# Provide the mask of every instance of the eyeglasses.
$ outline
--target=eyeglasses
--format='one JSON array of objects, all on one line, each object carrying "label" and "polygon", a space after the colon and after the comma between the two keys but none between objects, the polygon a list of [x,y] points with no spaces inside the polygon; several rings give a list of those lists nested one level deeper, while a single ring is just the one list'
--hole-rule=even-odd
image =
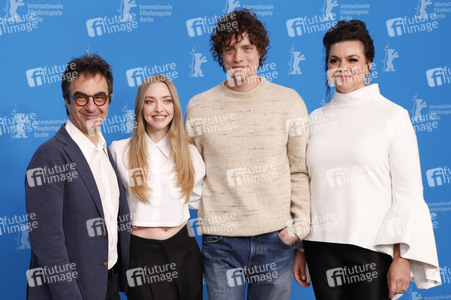
[{"label": "eyeglasses", "polygon": [[78,92],[73,95],[69,95],[70,98],[74,99],[78,106],[85,106],[89,102],[89,98],[93,97],[94,104],[98,106],[101,106],[105,104],[108,99],[109,101],[110,96],[104,93],[100,93],[93,95],[88,95]]}]

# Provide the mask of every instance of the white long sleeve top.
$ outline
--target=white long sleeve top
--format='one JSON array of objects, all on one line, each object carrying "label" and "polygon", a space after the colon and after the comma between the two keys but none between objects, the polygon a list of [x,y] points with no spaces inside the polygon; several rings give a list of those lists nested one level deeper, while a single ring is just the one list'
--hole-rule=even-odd
[{"label": "white long sleeve top", "polygon": [[135,198],[131,190],[131,186],[135,184],[139,184],[143,177],[139,174],[145,170],[137,170],[129,172],[128,166],[128,146],[130,138],[113,142],[110,147],[113,158],[116,162],[122,181],[126,187],[128,204],[130,209],[132,225],[144,227],[172,227],[181,225],[190,218],[189,208],[198,209],[201,200],[202,192],[203,179],[205,175],[205,165],[197,149],[194,145],[189,145],[191,157],[195,172],[194,187],[188,203],[185,203],[185,198],[181,198],[180,192],[180,188],[175,185],[176,181],[174,167],[174,163],[171,153],[170,139],[169,135],[157,143],[154,143],[146,134],[146,139],[149,162],[148,174],[148,184],[151,189],[149,202],[145,203],[140,201]]},{"label": "white long sleeve top", "polygon": [[311,233],[304,239],[313,241],[351,244],[393,256],[394,245],[399,243],[401,256],[411,261],[411,276],[418,288],[429,288],[441,284],[435,241],[429,210],[424,200],[419,155],[416,137],[407,110],[381,96],[377,83],[346,94],[336,92],[331,102],[309,114],[310,135],[307,153],[307,162],[311,183],[312,224]]}]

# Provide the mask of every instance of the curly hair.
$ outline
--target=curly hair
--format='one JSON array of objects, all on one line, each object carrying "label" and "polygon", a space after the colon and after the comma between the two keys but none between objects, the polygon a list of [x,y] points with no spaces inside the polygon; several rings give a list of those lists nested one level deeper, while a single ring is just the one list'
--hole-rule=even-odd
[{"label": "curly hair", "polygon": [[[62,76],[61,84],[63,97],[66,101],[70,102],[70,85],[73,79],[82,74],[86,74],[93,75],[100,74],[106,79],[108,86],[108,93],[111,95],[113,91],[113,77],[110,65],[102,58],[97,54],[85,54],[78,58],[74,58],[68,63],[66,68]],[[66,106],[66,112],[69,116],[69,112]],[[111,103],[111,96],[109,100]]]},{"label": "curly hair", "polygon": [[[375,51],[373,41],[366,27],[365,23],[359,20],[353,20],[349,21],[341,20],[333,27],[328,30],[323,39],[323,43],[325,51],[325,69],[327,73],[328,67],[328,62],[331,46],[339,42],[346,41],[359,41],[363,44],[364,48],[364,52],[367,62],[373,62]],[[330,87],[327,83],[327,75],[326,78],[326,88],[327,88],[325,97],[328,102],[330,99]]]},{"label": "curly hair", "polygon": [[240,41],[246,33],[247,34],[251,43],[257,47],[260,56],[259,63],[259,67],[261,67],[266,59],[266,56],[270,48],[269,43],[269,33],[262,22],[258,20],[255,13],[251,12],[247,9],[243,9],[241,10],[236,10],[219,19],[215,28],[210,38],[210,42],[211,46],[210,50],[215,61],[217,61],[224,71],[226,71],[224,65],[222,56],[223,50],[225,47],[230,45],[231,41]]}]

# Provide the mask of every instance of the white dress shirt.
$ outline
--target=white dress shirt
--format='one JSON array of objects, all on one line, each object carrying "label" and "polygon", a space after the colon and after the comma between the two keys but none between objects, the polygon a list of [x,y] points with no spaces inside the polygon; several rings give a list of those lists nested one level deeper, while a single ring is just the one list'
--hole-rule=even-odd
[{"label": "white dress shirt", "polygon": [[98,144],[94,145],[72,122],[68,120],[65,126],[65,128],[70,136],[80,148],[84,156],[88,163],[95,180],[100,196],[102,204],[108,236],[108,269],[111,269],[117,261],[118,257],[117,247],[118,237],[118,232],[117,221],[119,206],[119,198],[120,194],[116,174],[108,156],[106,142],[102,134],[99,131],[99,137]]},{"label": "white dress shirt", "polygon": [[145,140],[147,144],[148,158],[149,167],[147,171],[148,184],[151,189],[149,202],[145,203],[136,199],[132,193],[130,185],[139,184],[143,177],[139,175],[145,170],[128,170],[128,146],[130,138],[113,142],[110,147],[113,158],[116,161],[120,175],[127,191],[127,197],[131,215],[132,225],[143,227],[173,227],[181,225],[190,218],[189,208],[198,209],[201,200],[203,179],[205,175],[205,166],[200,154],[195,146],[189,145],[191,157],[195,172],[194,185],[192,193],[188,203],[185,205],[185,198],[181,198],[180,192],[180,188],[175,185],[176,181],[173,159],[171,155],[171,148],[169,135],[157,143],[155,143],[146,135]]},{"label": "white dress shirt", "polygon": [[350,93],[342,94],[336,91],[333,100],[325,106],[314,111],[310,116],[310,136],[307,154],[307,161],[311,185],[312,223],[311,233],[305,238],[306,240],[356,245],[361,247],[393,256],[394,244],[400,244],[401,256],[411,261],[411,275],[418,288],[429,288],[441,283],[434,235],[429,210],[423,198],[423,190],[417,141],[407,110],[381,96],[377,83]]}]

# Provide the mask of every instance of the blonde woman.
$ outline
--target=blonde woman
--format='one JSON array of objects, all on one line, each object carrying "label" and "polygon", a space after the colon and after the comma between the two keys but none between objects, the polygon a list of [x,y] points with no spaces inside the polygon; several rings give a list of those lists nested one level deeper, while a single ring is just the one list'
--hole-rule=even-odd
[{"label": "blonde woman", "polygon": [[111,143],[110,150],[118,166],[119,172],[127,190],[127,197],[130,208],[132,225],[130,251],[130,265],[127,274],[129,288],[127,295],[129,299],[202,299],[202,263],[200,250],[194,238],[189,236],[186,225],[190,216],[188,207],[197,209],[200,203],[205,169],[204,163],[196,147],[191,144],[184,132],[181,107],[177,91],[173,83],[164,75],[158,74],[148,77],[141,85],[137,93],[135,104],[135,126],[132,137]]}]

